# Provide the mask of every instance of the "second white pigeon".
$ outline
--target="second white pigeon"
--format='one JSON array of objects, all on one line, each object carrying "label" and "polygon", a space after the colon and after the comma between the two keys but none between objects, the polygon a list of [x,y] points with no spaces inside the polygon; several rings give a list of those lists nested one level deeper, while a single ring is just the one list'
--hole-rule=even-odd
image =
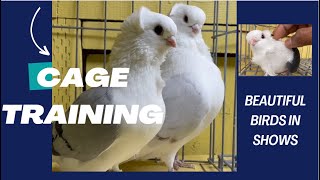
[{"label": "second white pigeon", "polygon": [[178,31],[176,38],[177,40],[177,47],[169,51],[165,63],[161,65],[162,76],[166,83],[166,85],[163,90],[163,96],[166,107],[166,115],[164,124],[160,131],[153,140],[144,147],[138,155],[138,159],[160,158],[167,166],[169,171],[177,170],[180,167],[190,167],[183,162],[179,161],[176,155],[179,149],[185,144],[200,134],[214,119],[218,114],[223,104],[224,98],[224,85],[220,71],[214,63],[209,51],[202,37],[201,30],[205,22],[206,16],[202,9],[195,6],[180,4],[175,4],[169,15],[177,25]]}]

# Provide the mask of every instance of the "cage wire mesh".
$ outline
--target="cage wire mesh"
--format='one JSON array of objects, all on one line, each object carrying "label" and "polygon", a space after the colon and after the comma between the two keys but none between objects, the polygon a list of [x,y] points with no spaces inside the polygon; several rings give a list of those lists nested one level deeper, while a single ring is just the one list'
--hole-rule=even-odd
[{"label": "cage wire mesh", "polygon": [[[107,63],[112,46],[111,40],[114,40],[120,31],[120,27],[123,20],[135,10],[145,3],[140,1],[122,2],[115,4],[111,2],[102,2],[103,6],[86,2],[67,2],[53,1],[52,29],[53,45],[53,67],[60,69],[61,77],[65,76],[69,68],[82,68],[83,79],[90,68],[88,65],[88,56],[102,55],[103,67],[106,68]],[[211,39],[212,47],[210,50],[215,64],[221,64],[223,68],[220,68],[225,85],[225,91],[233,93],[233,98],[230,103],[224,102],[221,112],[221,116],[216,118],[210,126],[210,130],[208,140],[208,156],[207,160],[194,160],[186,159],[184,145],[181,150],[182,159],[186,162],[194,162],[199,163],[202,168],[203,163],[212,165],[218,171],[237,171],[237,121],[236,86],[236,73],[230,75],[227,72],[230,57],[235,57],[235,52],[229,52],[228,45],[230,42],[229,36],[232,35],[236,36],[237,30],[236,22],[230,23],[230,2],[226,1],[225,2],[213,1],[212,7],[206,7],[211,9],[212,22],[206,22],[202,30],[203,34],[207,33],[211,34]],[[63,104],[67,109],[70,105],[87,87],[79,88],[72,86],[68,88],[53,88],[53,104]],[[167,13],[171,8],[164,7],[162,3],[169,3],[164,1],[154,1],[151,3],[157,3],[156,8],[151,10],[161,13]],[[130,8],[130,12],[120,13],[121,17],[116,17],[110,13],[110,9],[119,9]],[[230,153],[226,153],[225,147],[226,141],[230,142],[232,145]],[[93,42],[89,47],[86,40],[89,36]],[[92,9],[96,11],[87,11],[82,15],[79,10]],[[228,82],[228,76],[233,76],[233,82]],[[232,128],[226,128],[226,122],[230,123]],[[235,88],[229,89],[227,83],[229,83]],[[182,3],[191,4],[193,1],[185,1]],[[98,16],[93,18],[90,12]],[[70,13],[71,8],[75,13]],[[99,43],[103,38],[103,44]],[[64,61],[56,60],[60,59]]]},{"label": "cage wire mesh", "polygon": [[[238,38],[239,42],[238,48],[239,56],[238,64],[239,70],[239,75],[246,76],[262,76],[265,74],[262,70],[258,65],[251,63],[252,55],[251,47],[250,46],[246,41],[246,36],[250,31],[258,29],[259,30],[270,30],[271,32],[275,29],[277,25],[275,24],[241,24],[238,26],[239,30]],[[312,76],[312,45],[298,48],[299,50],[301,59],[299,67],[297,71],[297,72],[294,73],[284,72],[277,75],[284,76]],[[286,37],[284,38],[288,38],[292,36],[292,34]]]}]

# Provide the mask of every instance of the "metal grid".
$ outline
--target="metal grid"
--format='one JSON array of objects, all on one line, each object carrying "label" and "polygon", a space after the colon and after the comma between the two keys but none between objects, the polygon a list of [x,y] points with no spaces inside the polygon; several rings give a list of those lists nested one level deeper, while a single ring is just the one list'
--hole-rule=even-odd
[{"label": "metal grid", "polygon": [[[239,56],[239,62],[238,60],[239,66],[239,75],[242,76],[262,76],[265,74],[262,70],[258,65],[251,63],[252,55],[251,49],[249,44],[246,41],[246,37],[247,33],[253,30],[259,29],[260,30],[269,30],[272,32],[277,25],[267,24],[242,24],[238,26],[239,32],[239,44],[238,48]],[[312,76],[312,46],[305,46],[307,47],[303,47],[299,48],[300,54],[305,56],[301,56],[301,59],[299,67],[297,71],[298,72],[292,73],[286,72],[278,74],[280,76]],[[290,37],[291,35],[287,36]]]},{"label": "metal grid", "polygon": [[[209,146],[208,157],[207,161],[185,159],[184,146],[182,148],[182,159],[186,162],[199,162],[204,171],[202,163],[207,163],[213,165],[219,172],[230,171],[234,172],[237,171],[237,117],[236,90],[236,77],[235,79],[235,84],[233,106],[234,109],[232,121],[233,126],[232,131],[227,133],[232,133],[232,154],[225,154],[224,146],[226,129],[225,130],[226,112],[226,102],[223,103],[222,114],[222,127],[217,127],[216,120],[210,125]],[[59,29],[76,30],[76,46],[75,67],[78,68],[80,59],[82,63],[83,75],[85,78],[87,54],[82,53],[82,60],[78,56],[79,39],[78,37],[83,35],[83,30],[100,31],[104,31],[103,42],[103,51],[97,50],[90,50],[89,53],[103,54],[103,67],[106,68],[107,60],[107,55],[112,51],[107,49],[107,31],[122,31],[119,29],[107,27],[107,22],[123,22],[123,20],[111,20],[107,18],[108,4],[107,0],[104,3],[104,19],[81,19],[79,16],[79,0],[76,3],[76,18],[68,18],[75,20],[76,24],[75,26],[65,25],[53,25],[52,29]],[[219,4],[222,2],[214,1],[213,11],[214,11],[213,23],[206,23],[205,26],[212,26],[212,30],[204,30],[201,32],[212,32],[212,38],[213,48],[210,50],[215,64],[218,64],[218,57],[223,57],[223,80],[226,85],[227,79],[227,70],[229,53],[228,52],[228,35],[237,32],[236,30],[229,30],[229,26],[237,26],[234,24],[229,24],[229,2],[226,1],[225,11],[226,15],[225,23],[223,24],[219,23]],[[84,21],[97,22],[104,22],[104,28],[90,27],[86,27],[82,26]],[[220,152],[216,153],[214,149],[215,149],[216,144],[214,136],[221,137],[222,144]],[[218,53],[218,40],[221,38],[225,38],[224,53]],[[158,12],[161,13],[162,11],[161,1],[158,1]],[[134,11],[135,2],[131,1],[131,11]],[[216,132],[217,128],[221,128],[222,132],[219,136]],[[61,17],[53,17],[53,19],[59,20]],[[79,95],[75,89],[75,98]],[[224,27],[224,30],[219,30],[219,27]],[[189,4],[188,0],[185,4]],[[82,48],[82,52],[86,50]],[[84,91],[86,87],[82,89]]]}]

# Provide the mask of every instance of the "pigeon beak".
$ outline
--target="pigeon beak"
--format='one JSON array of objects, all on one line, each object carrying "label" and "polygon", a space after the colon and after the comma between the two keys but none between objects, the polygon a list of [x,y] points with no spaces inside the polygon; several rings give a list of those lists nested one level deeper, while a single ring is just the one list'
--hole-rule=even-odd
[{"label": "pigeon beak", "polygon": [[258,41],[256,39],[252,39],[251,41],[250,39],[250,43],[252,46],[256,46],[255,45]]},{"label": "pigeon beak", "polygon": [[195,34],[199,33],[201,29],[199,25],[197,24],[195,24],[191,26],[192,32]]},{"label": "pigeon beak", "polygon": [[168,45],[172,47],[176,47],[176,40],[174,36],[172,36],[166,39]]}]

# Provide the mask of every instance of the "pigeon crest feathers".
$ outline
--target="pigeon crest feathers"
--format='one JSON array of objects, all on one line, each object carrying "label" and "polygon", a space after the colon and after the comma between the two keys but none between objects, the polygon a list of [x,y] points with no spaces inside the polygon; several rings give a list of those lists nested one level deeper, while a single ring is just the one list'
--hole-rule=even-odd
[{"label": "pigeon crest feathers", "polygon": [[150,10],[144,7],[141,7],[140,9],[132,14],[126,19],[122,25],[121,30],[124,31],[132,31],[136,33],[140,33],[143,32],[144,27],[144,23],[143,18],[144,17],[148,16],[148,14],[152,13]]},{"label": "pigeon crest feathers", "polygon": [[123,24],[121,30],[124,32],[133,32],[136,34],[142,33],[145,31],[151,30],[155,30],[155,27],[159,25],[160,26],[162,27],[163,31],[164,32],[160,35],[164,35],[165,38],[172,36],[176,34],[177,30],[175,23],[168,17],[164,15],[152,12],[148,8],[144,7],[142,7],[137,11],[135,12],[126,19]]},{"label": "pigeon crest feathers", "polygon": [[144,7],[142,7],[137,11],[135,12],[126,19],[122,27],[122,32],[118,36],[112,49],[111,58],[113,68],[114,67],[132,67],[132,65],[142,65],[139,63],[150,63],[158,65],[158,63],[162,63],[166,54],[170,47],[168,44],[168,39],[175,36],[177,32],[177,28],[175,24],[172,19],[168,17],[161,14],[155,13]]}]

